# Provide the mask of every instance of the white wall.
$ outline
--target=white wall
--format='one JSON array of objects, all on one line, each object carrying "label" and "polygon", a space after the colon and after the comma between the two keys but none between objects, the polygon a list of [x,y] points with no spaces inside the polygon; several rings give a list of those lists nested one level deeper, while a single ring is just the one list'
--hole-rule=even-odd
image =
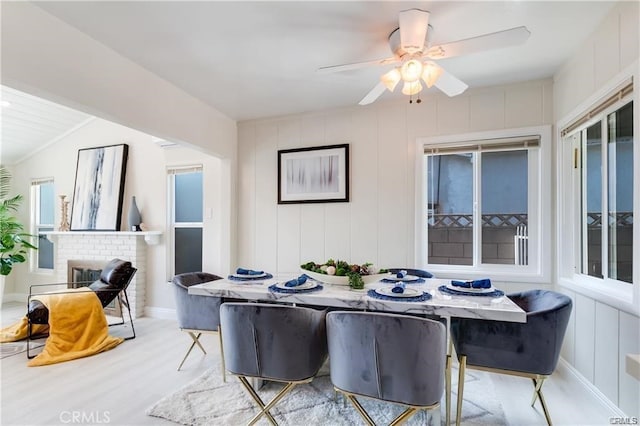
[{"label": "white wall", "polygon": [[220,236],[221,246],[213,256],[221,256],[221,270],[227,270],[234,264],[236,224],[236,179],[237,130],[235,121],[152,73],[28,2],[3,2],[0,27],[2,59],[0,76],[4,85],[29,93],[160,138],[180,143],[223,160],[215,182],[220,182],[219,195],[220,218],[224,222]]},{"label": "white wall", "polygon": [[[34,178],[53,177],[56,196],[56,228],[60,221],[60,210],[57,195],[66,194],[70,200],[73,196],[78,149],[83,148],[125,143],[129,145],[121,230],[125,230],[127,225],[127,211],[134,194],[144,222],[151,230],[159,230],[163,232],[160,245],[148,246],[146,272],[146,305],[148,309],[160,311],[174,308],[173,294],[167,282],[167,252],[166,240],[167,224],[167,166],[202,164],[205,191],[204,208],[212,211],[211,218],[204,217],[203,270],[224,275],[229,269],[225,264],[228,260],[226,247],[223,247],[223,234],[227,232],[223,222],[222,183],[223,161],[217,158],[189,148],[161,148],[152,142],[152,137],[141,132],[100,119],[96,119],[52,145],[12,167],[13,171],[12,185],[16,192],[29,195],[30,180]],[[30,284],[56,282],[56,273],[30,273],[26,263],[16,267],[7,284],[4,294],[11,294],[13,298],[24,298]],[[22,223],[29,223],[28,208],[29,197],[27,195],[21,214]]]},{"label": "white wall", "polygon": [[[416,263],[415,172],[416,138],[552,124],[552,84],[549,79],[518,84],[471,90],[452,99],[437,93],[423,98],[422,104],[409,104],[406,99],[375,103],[366,107],[358,107],[240,123],[238,131],[239,148],[238,161],[239,204],[238,227],[238,264],[279,272],[297,272],[302,262],[338,258],[357,263],[368,261],[383,267],[410,266]],[[277,205],[277,149],[334,144],[350,143],[351,198],[348,203]]]},{"label": "white wall", "polygon": [[[640,383],[625,372],[624,360],[627,353],[640,353],[640,318],[603,301],[560,276],[558,290],[570,295],[574,302],[574,308],[562,355],[586,379],[629,416],[638,416],[640,412]],[[639,135],[638,92],[638,67],[640,34],[639,30],[640,14],[638,2],[620,2],[597,29],[562,67],[554,77],[554,121],[566,123],[573,117],[587,111],[589,99],[608,86],[623,71],[633,67],[635,96],[635,134]],[[640,189],[636,186],[633,193],[637,212],[640,199]],[[559,228],[557,232],[557,240],[562,241],[564,229]],[[633,285],[637,300],[639,282],[634,281]],[[636,226],[634,241],[640,241],[638,230]],[[637,148],[635,165],[640,164]],[[634,260],[638,259],[637,252]]]},{"label": "white wall", "polygon": [[191,145],[223,158],[234,158],[236,150],[236,123],[218,111],[107,47],[28,2],[10,2],[2,4],[2,83],[9,86],[102,118],[169,140]]}]

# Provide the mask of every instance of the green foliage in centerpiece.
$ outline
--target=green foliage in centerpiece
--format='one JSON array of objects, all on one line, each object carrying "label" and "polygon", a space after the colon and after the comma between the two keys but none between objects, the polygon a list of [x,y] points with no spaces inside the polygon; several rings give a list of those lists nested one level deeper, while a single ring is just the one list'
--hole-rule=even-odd
[{"label": "green foliage in centerpiece", "polygon": [[372,263],[365,263],[361,265],[355,264],[350,264],[345,261],[329,259],[325,263],[321,264],[313,262],[308,262],[301,265],[301,269],[320,274],[340,276],[348,277],[350,287],[354,289],[363,289],[364,287],[363,275],[371,275],[388,272],[388,270],[375,268]]}]

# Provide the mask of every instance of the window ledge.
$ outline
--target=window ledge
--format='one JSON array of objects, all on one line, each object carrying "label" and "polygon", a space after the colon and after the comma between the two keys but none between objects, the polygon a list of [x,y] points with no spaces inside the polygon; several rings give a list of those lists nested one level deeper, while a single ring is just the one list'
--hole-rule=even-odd
[{"label": "window ledge", "polygon": [[636,316],[640,316],[640,307],[638,303],[634,303],[633,285],[629,283],[629,288],[624,290],[617,289],[608,287],[604,285],[596,284],[586,281],[578,281],[565,278],[561,278],[558,283],[560,287],[563,287],[582,295],[620,310]]},{"label": "window ledge", "polygon": [[[438,278],[463,279],[476,279],[480,277],[486,277],[499,282],[527,283],[550,284],[550,280],[545,275],[538,272],[529,270],[525,271],[518,271],[513,268],[507,270],[499,268],[474,267],[459,265],[428,265],[425,269],[432,273]],[[444,269],[442,266],[446,266]]]}]

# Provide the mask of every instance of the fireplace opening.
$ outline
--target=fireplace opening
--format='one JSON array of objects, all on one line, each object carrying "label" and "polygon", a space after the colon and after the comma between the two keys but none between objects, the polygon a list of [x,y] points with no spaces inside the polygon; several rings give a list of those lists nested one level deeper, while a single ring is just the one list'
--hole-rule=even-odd
[{"label": "fireplace opening", "polygon": [[[68,263],[67,283],[68,288],[78,288],[88,286],[100,278],[101,271],[108,262],[100,261],[74,260],[69,260]],[[110,316],[121,317],[121,312],[120,305],[117,298],[113,298],[115,299],[108,305],[104,307],[105,314]]]}]

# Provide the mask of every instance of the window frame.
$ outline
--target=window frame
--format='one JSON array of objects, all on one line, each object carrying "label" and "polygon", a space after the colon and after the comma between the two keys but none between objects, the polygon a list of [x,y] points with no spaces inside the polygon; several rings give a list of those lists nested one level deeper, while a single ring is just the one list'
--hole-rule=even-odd
[{"label": "window frame", "polygon": [[[55,194],[55,182],[53,177],[47,177],[45,178],[35,178],[31,179],[30,188],[30,234],[39,238],[40,232],[50,232],[56,229],[55,223],[50,224],[44,224],[40,223],[40,206],[41,202],[40,191],[41,185],[51,183],[54,187]],[[31,250],[29,258],[29,269],[31,273],[50,275],[54,274],[56,267],[56,257],[55,242],[51,241],[54,246],[52,264],[52,268],[39,268],[40,250]],[[41,228],[52,228],[51,231],[40,231]],[[53,217],[55,222],[55,195],[54,198],[54,208]],[[39,241],[37,245],[39,246]]]},{"label": "window frame", "polygon": [[[634,90],[601,110],[595,115],[565,134],[563,132],[576,118],[586,114],[629,83],[630,77],[629,73],[622,73],[575,109],[573,113],[558,122],[557,131],[557,176],[557,220],[558,226],[557,251],[558,255],[557,266],[558,283],[563,287],[595,299],[634,315],[640,315],[640,289],[638,285],[638,278],[640,274],[640,249],[634,245],[632,280],[631,284],[606,277],[600,278],[587,275],[581,272],[582,241],[582,222],[576,219],[581,219],[582,207],[575,205],[575,196],[581,196],[581,168],[575,169],[576,153],[583,154],[580,146],[581,140],[575,136],[596,123],[603,123],[602,143],[605,150],[608,137],[606,130],[607,116],[632,101],[636,110],[640,105],[638,91]],[[633,174],[634,195],[633,206],[634,217],[640,212],[640,196],[637,196],[640,185],[640,167],[634,167]],[[634,140],[633,165],[640,164],[640,145],[637,141],[639,136],[640,120],[635,119],[633,125]],[[633,241],[640,241],[640,228],[634,225]],[[605,174],[607,170],[605,164],[602,179],[609,179]],[[572,197],[560,196],[571,192]],[[603,241],[603,250],[607,249]],[[639,115],[635,112],[634,119]]]},{"label": "window frame", "polygon": [[[551,125],[468,133],[424,138],[418,138],[416,146],[416,224],[417,233],[415,252],[415,264],[432,272],[438,277],[469,279],[481,276],[488,276],[497,281],[549,283],[551,279],[551,170],[545,173],[544,165],[551,165]],[[467,144],[472,141],[481,146],[484,139],[489,143],[495,139],[522,138],[529,136],[539,136],[539,145],[535,159],[530,154],[537,151],[529,151],[528,207],[529,221],[529,265],[480,264],[476,265],[445,265],[428,263],[428,231],[427,216],[428,212],[425,194],[427,182],[425,146]],[[474,231],[474,242],[482,231],[481,226],[475,226]],[[474,258],[479,259],[478,248],[474,246]],[[474,185],[474,192],[481,191],[480,185]],[[475,209],[474,218],[481,213]]]},{"label": "window frame", "polygon": [[[202,164],[188,164],[190,165],[167,166],[167,231],[167,280],[170,281],[175,274],[175,228],[201,228],[203,236],[203,258],[204,256],[204,221],[205,217],[204,206],[204,168]],[[175,175],[180,174],[198,172],[202,173],[203,187],[202,200],[203,207],[202,218],[202,222],[175,222],[175,195],[174,191],[175,185]],[[201,261],[204,266],[204,257]]]}]

